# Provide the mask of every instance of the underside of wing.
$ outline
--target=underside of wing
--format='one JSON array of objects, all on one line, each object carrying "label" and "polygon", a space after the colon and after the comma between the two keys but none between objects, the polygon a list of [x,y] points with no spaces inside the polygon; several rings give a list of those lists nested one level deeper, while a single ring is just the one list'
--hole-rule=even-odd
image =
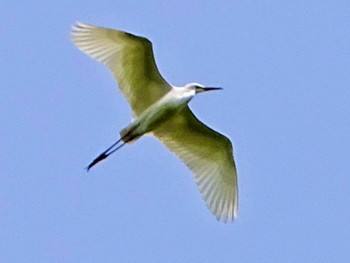
[{"label": "underside of wing", "polygon": [[152,133],[173,152],[192,170],[196,182],[203,197],[212,213],[220,220],[225,222],[233,220],[237,214],[238,204],[238,193],[236,169],[233,157],[232,145],[228,138],[213,130],[198,120],[187,106],[183,110]]},{"label": "underside of wing", "polygon": [[113,74],[118,83],[120,89],[129,102],[134,113],[137,116],[156,101],[166,94],[172,88],[162,77],[157,68],[153,54],[152,44],[148,39],[130,34],[125,32],[79,23],[73,26],[72,39],[75,45],[81,50],[93,58],[107,66]]}]

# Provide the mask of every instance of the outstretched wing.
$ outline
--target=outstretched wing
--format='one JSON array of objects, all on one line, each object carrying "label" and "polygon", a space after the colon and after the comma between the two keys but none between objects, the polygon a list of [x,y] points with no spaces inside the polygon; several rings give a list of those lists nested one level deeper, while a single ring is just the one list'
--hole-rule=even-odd
[{"label": "outstretched wing", "polygon": [[120,90],[129,102],[134,113],[137,117],[142,112],[169,91],[171,87],[164,79],[158,71],[153,54],[152,43],[147,39],[143,37],[133,35],[129,33],[85,24],[77,22],[73,27],[72,38],[75,45],[81,50],[93,58],[107,66],[114,76],[118,83]]},{"label": "outstretched wing", "polygon": [[232,145],[229,139],[217,132],[213,130],[198,120],[187,106],[183,110],[152,133],[173,152],[191,169],[194,174],[195,180],[203,197],[212,213],[216,216],[218,220],[223,220],[224,222],[231,221],[235,218],[238,208],[238,193],[236,169],[233,157]]}]

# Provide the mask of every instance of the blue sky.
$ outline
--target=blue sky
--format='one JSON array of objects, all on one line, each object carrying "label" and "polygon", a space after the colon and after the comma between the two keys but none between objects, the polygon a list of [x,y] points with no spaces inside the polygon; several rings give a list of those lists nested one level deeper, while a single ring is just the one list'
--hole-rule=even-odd
[{"label": "blue sky", "polygon": [[[62,1],[41,2],[3,1],[0,10],[0,79],[0,262],[350,262],[350,153],[350,87],[350,1],[344,1],[188,1]],[[117,28],[148,37],[154,44],[155,57],[162,75],[171,83],[178,86],[195,81],[208,85],[224,87],[223,91],[196,97],[191,103],[191,108],[199,118],[210,126],[230,137],[233,142],[239,177],[240,206],[238,219],[230,225],[217,222],[203,202],[191,174],[183,164],[154,138],[146,137],[118,152],[87,174],[84,170],[86,165],[117,138],[119,130],[130,122],[131,112],[108,70],[79,51],[70,41],[70,26],[76,21]]]}]

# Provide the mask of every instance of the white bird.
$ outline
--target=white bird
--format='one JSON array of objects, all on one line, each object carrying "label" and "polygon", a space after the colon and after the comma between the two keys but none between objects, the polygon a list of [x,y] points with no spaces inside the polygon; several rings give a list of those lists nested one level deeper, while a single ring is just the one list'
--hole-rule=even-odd
[{"label": "white bird", "polygon": [[120,139],[93,161],[87,168],[88,170],[97,163],[107,157],[125,144],[133,142],[145,134],[152,134],[162,142],[167,148],[178,156],[192,171],[199,189],[209,208],[216,218],[225,222],[233,220],[237,216],[238,202],[238,194],[236,168],[233,156],[232,144],[228,138],[208,127],[197,119],[188,106],[189,101],[198,93],[222,88],[205,87],[197,83],[191,83],[181,87],[172,86],[162,77],[157,68],[153,54],[151,42],[146,38],[121,31],[89,25],[77,22],[72,28],[72,40],[78,48],[93,58],[107,66],[115,78],[121,91],[130,104],[134,115],[134,121],[120,132]]}]

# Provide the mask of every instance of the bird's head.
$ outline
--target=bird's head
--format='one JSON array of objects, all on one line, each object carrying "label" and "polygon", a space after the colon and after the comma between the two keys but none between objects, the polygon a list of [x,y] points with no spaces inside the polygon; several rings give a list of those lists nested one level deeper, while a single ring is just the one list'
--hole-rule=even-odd
[{"label": "bird's head", "polygon": [[208,91],[216,90],[220,90],[223,88],[217,87],[206,87],[198,83],[188,83],[190,84],[186,84],[184,88],[188,90],[194,90],[196,94],[199,93],[205,92]]}]

